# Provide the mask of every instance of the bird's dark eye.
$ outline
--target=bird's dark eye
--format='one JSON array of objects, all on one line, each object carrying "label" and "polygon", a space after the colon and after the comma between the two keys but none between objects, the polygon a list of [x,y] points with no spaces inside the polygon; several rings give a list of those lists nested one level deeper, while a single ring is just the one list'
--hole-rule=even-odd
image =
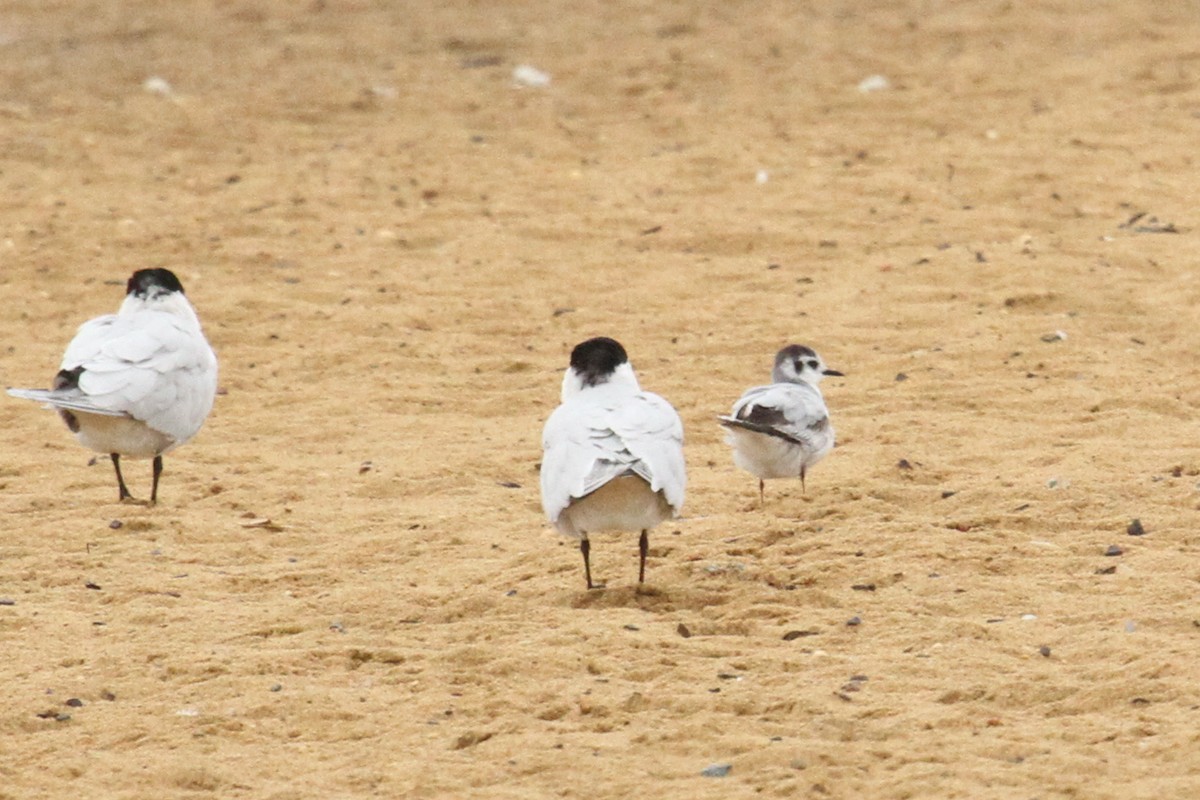
[{"label": "bird's dark eye", "polygon": [[809,360],[806,365],[812,369],[818,369],[819,365],[816,360]]}]

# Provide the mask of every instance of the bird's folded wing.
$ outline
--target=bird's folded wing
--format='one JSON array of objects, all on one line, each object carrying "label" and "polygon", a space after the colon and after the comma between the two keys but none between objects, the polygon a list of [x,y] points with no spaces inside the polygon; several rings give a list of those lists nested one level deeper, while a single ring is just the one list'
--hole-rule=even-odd
[{"label": "bird's folded wing", "polygon": [[662,398],[644,393],[620,396],[598,393],[591,396],[581,396],[557,408],[548,420],[543,433],[543,460],[541,470],[542,501],[547,517],[553,522],[573,499],[586,496],[614,478],[631,472],[642,476],[655,491],[662,490],[670,504],[677,510],[682,506],[686,480],[682,449],[682,425],[676,413]]},{"label": "bird's folded wing", "polygon": [[730,416],[744,427],[753,430],[757,426],[769,427],[790,438],[806,441],[828,421],[828,410],[818,389],[808,384],[779,383],[750,389],[735,403]]},{"label": "bird's folded wing", "polygon": [[679,415],[665,399],[653,393],[641,392],[630,401],[614,411],[611,428],[636,460],[635,470],[648,480],[653,490],[663,492],[668,502],[678,514],[683,505],[686,486],[686,470],[683,452],[683,426]]},{"label": "bird's folded wing", "polygon": [[85,396],[81,395],[77,389],[63,390],[51,390],[8,388],[7,392],[10,396],[42,402],[49,407],[117,417],[128,416],[123,412],[98,407]]},{"label": "bird's folded wing", "polygon": [[203,337],[173,315],[160,312],[144,312],[126,317],[101,317],[84,324],[68,347],[61,366],[63,370],[82,370],[78,379],[78,389],[100,413],[126,414],[178,439],[190,437],[211,408],[216,378],[215,358]]}]

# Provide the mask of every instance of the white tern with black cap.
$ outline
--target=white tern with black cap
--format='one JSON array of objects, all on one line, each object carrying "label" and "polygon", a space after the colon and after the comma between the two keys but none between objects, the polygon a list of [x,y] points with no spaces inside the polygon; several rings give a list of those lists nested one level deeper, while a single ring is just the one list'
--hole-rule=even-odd
[{"label": "white tern with black cap", "polygon": [[211,411],[217,388],[217,358],[203,334],[199,320],[178,279],[170,270],[159,268],[138,270],[128,279],[126,296],[116,314],[98,317],[83,324],[68,346],[51,390],[8,388],[9,395],[41,402],[56,410],[80,443],[97,452],[109,454],[116,472],[120,501],[133,500],[121,474],[120,457],[153,458],[153,481],[149,503],[156,503],[163,456],[194,437]]},{"label": "white tern with black cap", "polygon": [[649,529],[681,512],[686,482],[682,422],[674,409],[664,398],[641,389],[623,346],[609,337],[596,337],[575,346],[562,383],[561,403],[546,422],[543,434],[543,457],[540,473],[544,513],[562,535],[579,538],[588,589],[592,588],[589,533],[612,530],[639,531],[639,583],[644,582]]}]

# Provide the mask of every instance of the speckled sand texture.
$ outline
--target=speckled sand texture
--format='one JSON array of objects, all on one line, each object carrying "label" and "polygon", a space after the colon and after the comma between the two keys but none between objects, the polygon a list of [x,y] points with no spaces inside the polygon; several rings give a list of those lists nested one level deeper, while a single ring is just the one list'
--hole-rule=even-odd
[{"label": "speckled sand texture", "polygon": [[[0,384],[47,386],[78,323],[116,308],[133,269],[161,265],[179,274],[222,361],[222,396],[201,435],[167,458],[158,508],[118,505],[110,466],[77,446],[53,414],[0,397],[0,798],[515,798],[1177,799],[1200,797],[1200,455],[1198,180],[1200,17],[1195,4],[1058,2],[416,2],[240,0],[93,2],[15,0],[0,7]],[[537,490],[540,437],[572,345],[598,333],[622,340],[646,387],[672,400],[685,420],[690,484],[684,517],[653,532],[647,584],[638,590],[636,536],[596,536],[591,563],[606,590],[585,592],[579,552],[543,524]],[[760,510],[756,479],[734,469],[715,417],[769,372],[774,351],[787,342],[809,343],[846,376],[822,384],[841,441],[807,482],[772,482]],[[149,492],[149,463],[127,462],[134,494]],[[549,75],[549,85],[516,85],[521,65]]]}]

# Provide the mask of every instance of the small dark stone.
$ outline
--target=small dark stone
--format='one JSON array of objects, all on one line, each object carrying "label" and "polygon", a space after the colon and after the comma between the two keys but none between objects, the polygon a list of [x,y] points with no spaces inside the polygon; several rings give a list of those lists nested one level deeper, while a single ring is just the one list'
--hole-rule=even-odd
[{"label": "small dark stone", "polygon": [[77,698],[71,698],[65,701],[65,705],[72,707],[81,707],[85,704],[81,699]]},{"label": "small dark stone", "polygon": [[1127,527],[1127,534],[1131,536],[1142,536],[1146,534],[1146,532],[1139,518],[1134,518]]},{"label": "small dark stone", "polygon": [[784,641],[792,641],[799,638],[818,635],[820,633],[815,630],[793,630],[785,633],[782,637]]},{"label": "small dark stone", "polygon": [[948,490],[942,492],[941,495],[942,499],[947,499],[957,494],[957,491]]},{"label": "small dark stone", "polygon": [[732,771],[732,765],[727,763],[720,763],[707,766],[700,774],[705,777],[716,778],[726,777]]},{"label": "small dark stone", "polygon": [[911,470],[913,467],[911,463],[906,459],[901,458],[897,463],[897,468],[904,470]]},{"label": "small dark stone", "polygon": [[1039,647],[1039,653],[1044,657],[1049,657],[1051,654],[1051,647],[1043,645]]},{"label": "small dark stone", "polygon": [[282,685],[278,683],[271,685],[269,690],[272,692],[278,692],[282,691]]},{"label": "small dark stone", "polygon": [[859,591],[868,591],[872,592],[876,590],[875,584],[871,583],[864,584],[856,584],[851,586],[852,590]]},{"label": "small dark stone", "polygon": [[116,695],[109,690],[104,690],[101,694],[102,699],[109,701],[116,701]]},{"label": "small dark stone", "polygon": [[676,630],[679,635],[684,638],[690,638],[692,635],[689,628],[685,624],[681,622],[677,626]]},{"label": "small dark stone", "polygon": [[633,624],[626,624],[622,626],[625,630],[634,631],[639,631],[640,629],[639,627]]},{"label": "small dark stone", "polygon": [[854,616],[846,621],[846,625],[852,627],[861,625],[862,621],[859,616]]},{"label": "small dark stone", "polygon": [[905,381],[909,378],[906,373],[901,372],[896,374],[895,379],[896,382],[901,382]]},{"label": "small dark stone", "polygon": [[1100,568],[1095,569],[1095,574],[1103,575],[1114,574],[1116,571],[1116,565]]},{"label": "small dark stone", "polygon": [[9,598],[3,597],[5,598],[0,598],[0,606],[11,606],[15,605],[15,600]]},{"label": "small dark stone", "polygon": [[718,679],[723,680],[734,680],[740,678],[739,674],[734,673],[724,672],[719,672],[717,675]]},{"label": "small dark stone", "polygon": [[1122,555],[1124,551],[1120,546],[1114,544],[1109,546],[1105,551],[1104,555],[1110,557],[1118,556]]},{"label": "small dark stone", "polygon": [[89,581],[89,582],[85,583],[85,588],[93,590],[99,590],[102,588],[99,585]]},{"label": "small dark stone", "polygon": [[502,481],[497,484],[503,488],[514,489],[518,489],[522,488],[520,483],[512,481]]},{"label": "small dark stone", "polygon": [[112,519],[109,524],[109,528],[113,530],[117,530],[123,527],[123,522],[118,519]]}]

